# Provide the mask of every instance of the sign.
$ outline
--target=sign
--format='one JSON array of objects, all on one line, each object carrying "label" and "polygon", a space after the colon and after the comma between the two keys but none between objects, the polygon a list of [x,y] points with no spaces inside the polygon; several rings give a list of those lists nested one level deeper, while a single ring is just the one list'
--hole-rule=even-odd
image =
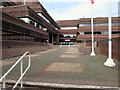
[{"label": "sign", "polygon": [[65,41],[70,41],[70,39],[65,39]]}]

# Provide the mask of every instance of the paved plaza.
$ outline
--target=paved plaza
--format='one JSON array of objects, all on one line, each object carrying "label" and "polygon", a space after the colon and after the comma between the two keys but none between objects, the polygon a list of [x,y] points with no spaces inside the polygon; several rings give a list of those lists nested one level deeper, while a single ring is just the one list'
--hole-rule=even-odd
[{"label": "paved plaza", "polygon": [[[74,46],[70,45],[72,46],[62,46],[61,48],[58,46],[54,47],[54,48],[47,51],[39,52],[32,54],[31,55],[31,66],[24,78],[24,81],[28,82],[41,83],[54,83],[61,84],[80,85],[91,85],[98,86],[113,87],[117,87],[118,85],[118,63],[115,59],[117,66],[113,68],[106,67],[103,63],[106,61],[107,57],[102,55],[98,54],[94,57],[92,57],[89,55],[91,48],[89,47],[79,46],[81,47]],[[15,58],[11,58],[3,60],[2,69],[3,67],[3,73],[5,73],[16,61],[19,57],[13,57]],[[14,80],[18,78],[19,75],[20,77],[20,65],[18,65],[9,75],[7,78],[9,80]],[[27,55],[24,59],[24,69],[26,68],[28,61],[28,57]]]}]

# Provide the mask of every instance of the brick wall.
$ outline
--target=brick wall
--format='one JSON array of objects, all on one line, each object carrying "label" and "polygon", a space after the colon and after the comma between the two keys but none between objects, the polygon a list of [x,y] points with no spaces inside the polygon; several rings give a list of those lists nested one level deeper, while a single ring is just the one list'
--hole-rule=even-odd
[{"label": "brick wall", "polygon": [[30,51],[30,53],[33,53],[42,51],[47,50],[52,48],[52,46],[51,45],[47,43],[43,43],[29,42],[24,42],[10,41],[3,41],[2,44],[2,58],[6,58],[18,56],[23,54],[27,51]]},{"label": "brick wall", "polygon": [[[120,37],[118,38],[113,38],[112,41],[112,58],[120,61]],[[98,47],[99,51],[99,53],[104,55],[107,56],[108,56],[108,39],[106,40],[102,40],[97,42]]]}]

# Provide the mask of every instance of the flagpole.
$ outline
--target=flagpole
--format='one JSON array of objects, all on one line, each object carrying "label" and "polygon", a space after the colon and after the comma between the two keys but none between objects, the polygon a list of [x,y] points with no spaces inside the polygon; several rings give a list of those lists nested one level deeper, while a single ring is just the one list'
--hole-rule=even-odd
[{"label": "flagpole", "polygon": [[110,67],[115,67],[116,65],[113,60],[112,57],[112,34],[111,36],[112,32],[111,34],[112,30],[111,19],[111,0],[109,0],[109,19],[108,17],[109,21],[108,19],[109,24],[108,29],[109,27],[108,31],[109,29],[108,33],[109,31],[108,44],[108,59],[107,59],[105,63],[104,61],[104,65]]},{"label": "flagpole", "polygon": [[26,5],[26,0],[24,0],[24,5]]},{"label": "flagpole", "polygon": [[93,6],[94,2],[91,1],[91,14],[92,12],[91,19],[91,24],[92,36],[92,51],[90,55],[91,56],[95,56],[96,55],[94,51],[94,39],[93,26]]}]

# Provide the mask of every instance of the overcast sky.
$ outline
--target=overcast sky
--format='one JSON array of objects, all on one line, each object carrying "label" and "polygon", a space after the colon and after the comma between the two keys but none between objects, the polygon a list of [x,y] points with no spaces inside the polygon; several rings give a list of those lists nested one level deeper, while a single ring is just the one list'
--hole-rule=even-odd
[{"label": "overcast sky", "polygon": [[[110,0],[94,0],[95,4],[94,2],[93,8],[93,12],[92,14],[91,11],[91,4],[90,0],[38,0],[41,2],[48,12],[52,17],[53,19],[58,20],[70,20],[77,19],[81,18],[86,17],[90,18],[93,13],[93,18],[94,17],[107,17],[108,15],[108,1]],[[112,7],[112,11],[111,9],[112,13],[111,16],[116,17],[114,16],[118,16],[118,3],[120,0],[111,0]]]}]

